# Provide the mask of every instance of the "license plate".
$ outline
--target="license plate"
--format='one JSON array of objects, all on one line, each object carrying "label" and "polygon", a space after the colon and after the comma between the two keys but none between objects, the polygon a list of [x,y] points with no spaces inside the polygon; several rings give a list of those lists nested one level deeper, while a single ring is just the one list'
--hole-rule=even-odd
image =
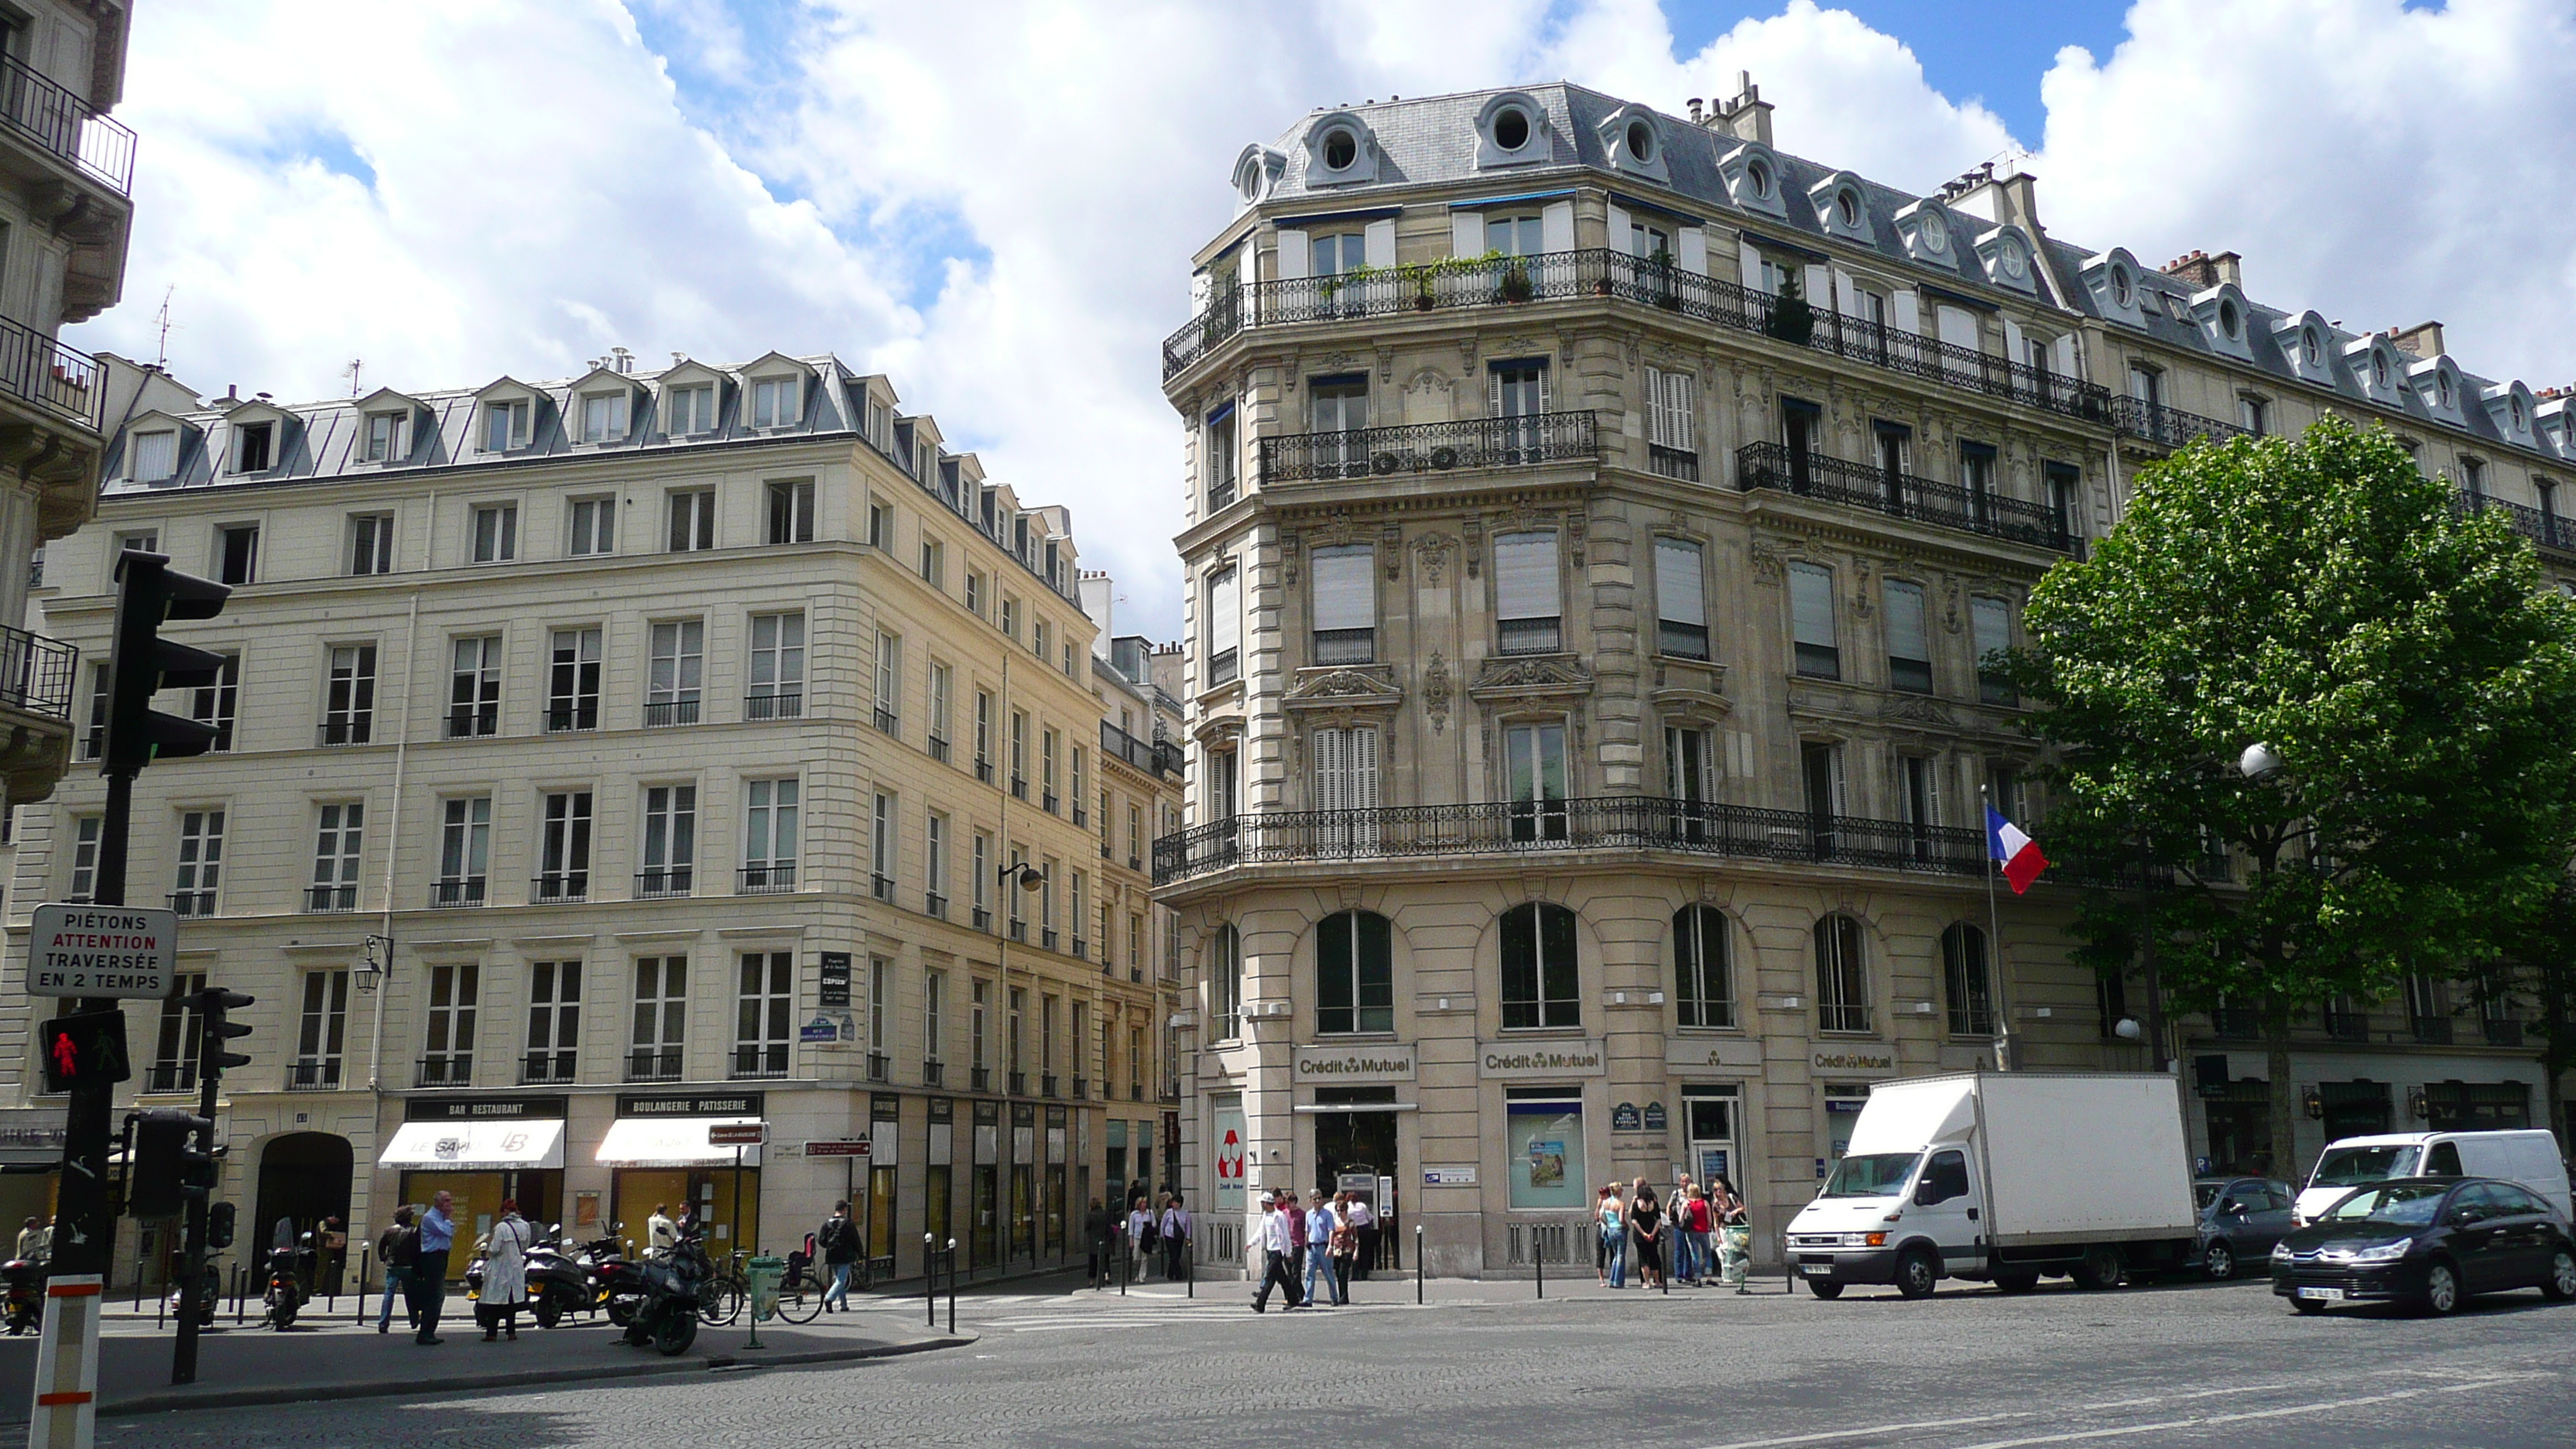
[{"label": "license plate", "polygon": [[2336,1302],[2343,1301],[2346,1297],[2345,1290],[2335,1287],[2320,1287],[2313,1286],[2297,1288],[2296,1297],[2317,1301]]},{"label": "license plate", "polygon": [[1829,1263],[1806,1262],[1801,1264],[1801,1271],[1810,1275],[1829,1275],[1833,1270],[1833,1266]]}]

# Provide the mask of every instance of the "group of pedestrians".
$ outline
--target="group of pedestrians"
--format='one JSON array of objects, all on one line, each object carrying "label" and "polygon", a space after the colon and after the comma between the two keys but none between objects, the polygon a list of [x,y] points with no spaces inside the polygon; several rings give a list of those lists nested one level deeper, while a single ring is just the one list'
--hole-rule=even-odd
[{"label": "group of pedestrians", "polygon": [[1699,1185],[1686,1173],[1676,1183],[1669,1201],[1662,1200],[1642,1176],[1625,1188],[1613,1180],[1598,1191],[1595,1207],[1596,1264],[1602,1286],[1623,1289],[1632,1273],[1641,1287],[1654,1290],[1678,1283],[1690,1286],[1728,1285],[1749,1294],[1750,1224],[1748,1209],[1723,1175]]},{"label": "group of pedestrians", "polygon": [[1189,1255],[1195,1221],[1178,1193],[1168,1193],[1157,1203],[1152,1193],[1140,1191],[1128,1198],[1124,1219],[1117,1217],[1097,1198],[1092,1200],[1086,1226],[1088,1281],[1096,1285],[1108,1283],[1122,1270],[1122,1255],[1131,1282],[1145,1282],[1151,1269],[1159,1266],[1165,1281],[1180,1281],[1189,1270]]},{"label": "group of pedestrians", "polygon": [[[1374,1258],[1377,1232],[1374,1212],[1364,1197],[1345,1191],[1326,1196],[1320,1189],[1310,1193],[1302,1210],[1294,1191],[1282,1190],[1264,1194],[1261,1235],[1265,1272],[1251,1303],[1255,1313],[1265,1312],[1273,1284],[1284,1290],[1285,1309],[1293,1311],[1325,1303],[1340,1307],[1349,1304],[1349,1283],[1366,1277],[1369,1262]],[[1325,1294],[1316,1292],[1319,1278]]]},{"label": "group of pedestrians", "polygon": [[[400,1289],[417,1345],[432,1346],[445,1342],[436,1333],[443,1309],[447,1271],[454,1240],[453,1199],[448,1191],[437,1192],[428,1210],[416,1217],[411,1206],[398,1208],[376,1247],[386,1272],[379,1316],[379,1333],[388,1333],[395,1294]],[[515,1204],[506,1204],[506,1216],[515,1217]]]}]

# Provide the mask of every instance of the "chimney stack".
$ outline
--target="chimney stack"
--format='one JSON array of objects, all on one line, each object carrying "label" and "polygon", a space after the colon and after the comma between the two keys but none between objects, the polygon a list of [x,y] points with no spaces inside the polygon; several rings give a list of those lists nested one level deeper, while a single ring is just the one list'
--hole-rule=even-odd
[{"label": "chimney stack", "polygon": [[1703,124],[1714,130],[1722,130],[1740,139],[1759,142],[1767,147],[1773,144],[1771,118],[1773,107],[1760,99],[1758,89],[1747,72],[1739,72],[1739,93],[1710,112]]},{"label": "chimney stack", "polygon": [[1687,100],[1687,112],[1689,120],[1695,125],[1703,124],[1703,98],[1693,97]]},{"label": "chimney stack", "polygon": [[2197,249],[2170,262],[2162,270],[2168,274],[2184,279],[2196,292],[2225,284],[2242,286],[2240,254],[2225,250],[2215,255]]},{"label": "chimney stack", "polygon": [[2433,358],[2446,352],[2442,324],[2437,321],[2428,321],[2409,328],[2391,328],[2387,334],[2395,348],[2402,353],[2420,360]]}]

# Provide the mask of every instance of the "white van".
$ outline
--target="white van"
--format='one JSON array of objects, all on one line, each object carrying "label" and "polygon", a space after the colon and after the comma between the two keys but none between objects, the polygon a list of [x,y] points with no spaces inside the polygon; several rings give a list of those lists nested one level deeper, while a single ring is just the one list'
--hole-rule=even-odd
[{"label": "white van", "polygon": [[2394,1133],[2346,1138],[2330,1144],[2320,1156],[2308,1183],[2296,1198],[2296,1221],[2304,1225],[2354,1189],[2387,1179],[2420,1176],[2464,1176],[2493,1178],[2521,1185],[2545,1199],[2564,1220],[2572,1215],[2570,1181],[2554,1135],[2547,1130],[2497,1130],[2491,1131]]}]

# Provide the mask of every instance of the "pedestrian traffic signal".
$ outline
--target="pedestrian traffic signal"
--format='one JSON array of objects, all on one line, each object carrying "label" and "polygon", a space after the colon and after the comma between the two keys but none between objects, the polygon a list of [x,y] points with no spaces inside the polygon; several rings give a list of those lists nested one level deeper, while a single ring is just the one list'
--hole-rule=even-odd
[{"label": "pedestrian traffic signal", "polygon": [[207,1195],[216,1183],[219,1170],[211,1154],[193,1145],[191,1139],[204,1132],[210,1140],[212,1122],[180,1108],[157,1108],[145,1112],[136,1120],[127,1183],[127,1212],[138,1219],[164,1218],[181,1213],[190,1198]]},{"label": "pedestrian traffic signal", "polygon": [[231,591],[229,586],[168,569],[166,555],[127,549],[116,556],[119,599],[108,667],[109,711],[102,774],[131,774],[157,758],[204,755],[219,736],[216,726],[152,710],[152,697],[162,688],[214,686],[224,661],[223,657],[158,637],[164,621],[213,618],[220,613]]},{"label": "pedestrian traffic signal", "polygon": [[251,1058],[245,1054],[224,1049],[226,1042],[249,1034],[253,1029],[249,1024],[228,1021],[228,1012],[255,1004],[255,997],[219,987],[210,987],[197,994],[196,1001],[202,1026],[200,1068],[209,1078],[219,1078],[225,1069],[249,1065]]},{"label": "pedestrian traffic signal", "polygon": [[231,1247],[235,1236],[236,1205],[230,1201],[216,1202],[209,1208],[204,1247],[210,1250],[220,1250]]},{"label": "pedestrian traffic signal", "polygon": [[121,1010],[48,1019],[40,1025],[39,1042],[45,1088],[48,1093],[66,1093],[85,1086],[103,1086],[128,1080],[131,1074],[125,1048],[124,1016]]}]

